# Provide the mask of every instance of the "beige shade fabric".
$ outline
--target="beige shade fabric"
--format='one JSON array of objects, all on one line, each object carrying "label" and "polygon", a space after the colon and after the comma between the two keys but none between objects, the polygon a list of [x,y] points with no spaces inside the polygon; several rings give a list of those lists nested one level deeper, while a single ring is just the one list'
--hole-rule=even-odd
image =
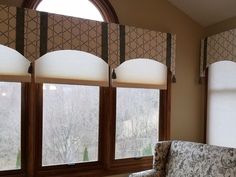
[{"label": "beige shade fabric", "polygon": [[73,84],[88,85],[107,86],[109,85],[108,72],[108,64],[100,58],[92,54],[86,52],[73,50],[61,50],[59,51],[49,52],[41,57],[35,61],[35,81],[41,83],[60,83]]},{"label": "beige shade fabric", "polygon": [[209,66],[208,81],[208,95],[207,118],[207,143],[214,145],[232,147],[236,148],[236,131],[235,127],[236,123],[236,76],[236,63],[231,61],[221,61],[212,64]]},{"label": "beige shade fabric", "polygon": [[115,87],[121,87],[142,88],[149,88],[166,89],[167,87],[167,66],[157,61],[151,59],[139,58],[138,59],[134,59],[128,60],[123,63],[114,70],[117,77],[112,80],[112,86]]},{"label": "beige shade fabric", "polygon": [[30,65],[30,63],[25,57],[15,50],[13,49],[0,44],[0,81],[6,81],[25,82],[30,82],[31,75],[28,73],[28,69]]}]

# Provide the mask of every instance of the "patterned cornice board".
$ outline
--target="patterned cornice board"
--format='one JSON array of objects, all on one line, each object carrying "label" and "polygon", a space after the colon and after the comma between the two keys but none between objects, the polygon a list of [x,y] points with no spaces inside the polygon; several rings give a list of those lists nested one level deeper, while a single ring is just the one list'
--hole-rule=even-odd
[{"label": "patterned cornice board", "polygon": [[13,7],[9,7],[0,5],[0,44],[13,48],[24,55],[28,59],[31,61],[35,60],[46,53],[58,50],[81,50],[95,55],[101,58],[108,63],[111,68],[116,68],[123,62],[130,59],[141,58],[147,58],[155,60],[167,65],[167,66],[174,76],[175,74],[175,58],[176,36],[168,33],[164,33],[128,26],[111,23],[106,23],[60,15],[53,14],[26,9],[21,9]]},{"label": "patterned cornice board", "polygon": [[201,45],[201,49],[200,68],[200,75],[201,77],[205,77],[205,69],[210,65],[216,62],[226,60],[232,61],[236,62],[236,29],[232,29],[232,30],[227,31],[208,37],[202,40]]}]

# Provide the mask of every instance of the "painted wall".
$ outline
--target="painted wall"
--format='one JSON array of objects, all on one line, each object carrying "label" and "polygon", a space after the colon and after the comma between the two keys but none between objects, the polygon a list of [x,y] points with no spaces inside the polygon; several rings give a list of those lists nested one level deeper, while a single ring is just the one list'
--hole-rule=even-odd
[{"label": "painted wall", "polygon": [[204,124],[203,113],[203,103],[202,86],[198,83],[199,77],[199,63],[200,39],[203,33],[203,28],[192,20],[186,15],[171,4],[166,0],[145,0],[145,4],[143,0],[110,0],[117,14],[121,24],[131,25],[144,28],[166,32],[176,33],[177,37],[177,47],[176,70],[177,83],[172,84],[171,109],[171,139],[177,139],[201,142],[203,141]]},{"label": "painted wall", "polygon": [[209,26],[204,29],[204,36],[208,36],[219,33],[225,31],[236,28],[236,17],[234,17],[229,19],[228,19],[213,25]]},{"label": "painted wall", "polygon": [[[171,4],[166,0],[146,0],[145,2],[142,0],[110,0],[117,14],[121,24],[130,25],[165,32],[175,33],[177,36],[177,46],[176,71],[177,83],[172,84],[171,107],[171,139],[177,139],[200,142],[203,142],[204,136],[203,99],[203,87],[198,83],[199,79],[199,64],[200,40],[203,34],[203,28],[192,20],[186,15]],[[112,177],[126,177],[129,175],[125,174]]]}]

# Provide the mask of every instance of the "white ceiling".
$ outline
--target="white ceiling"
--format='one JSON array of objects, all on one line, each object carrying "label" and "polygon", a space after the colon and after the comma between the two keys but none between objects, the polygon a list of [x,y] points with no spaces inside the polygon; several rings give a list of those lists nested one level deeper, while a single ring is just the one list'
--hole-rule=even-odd
[{"label": "white ceiling", "polygon": [[167,0],[169,1],[175,6],[179,9],[184,12],[194,20],[204,27],[217,23],[232,17],[236,16],[236,0]]}]

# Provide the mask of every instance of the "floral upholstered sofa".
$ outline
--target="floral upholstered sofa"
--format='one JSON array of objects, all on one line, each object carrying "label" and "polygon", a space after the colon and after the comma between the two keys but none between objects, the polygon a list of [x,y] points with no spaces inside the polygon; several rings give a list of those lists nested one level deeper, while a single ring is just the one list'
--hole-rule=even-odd
[{"label": "floral upholstered sofa", "polygon": [[153,169],[132,174],[128,177],[236,177],[236,149],[232,148],[228,148],[209,145],[197,143],[180,141],[164,141],[156,144],[155,149],[154,161],[153,165]]}]

